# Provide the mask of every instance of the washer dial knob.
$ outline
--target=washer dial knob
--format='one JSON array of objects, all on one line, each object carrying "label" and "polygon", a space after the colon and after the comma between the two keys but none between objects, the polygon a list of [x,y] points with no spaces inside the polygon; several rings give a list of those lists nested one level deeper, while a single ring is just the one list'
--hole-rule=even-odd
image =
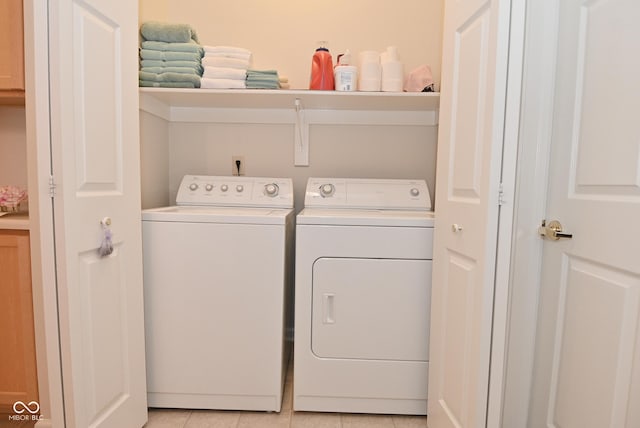
[{"label": "washer dial knob", "polygon": [[220,188],[222,192],[227,192],[228,190],[228,185],[226,184],[222,184]]},{"label": "washer dial knob", "polygon": [[236,191],[239,193],[243,192],[244,188],[244,186],[240,184],[236,186]]},{"label": "washer dial knob", "polygon": [[192,191],[196,191],[199,187],[197,183],[192,183],[189,185],[189,189]]},{"label": "washer dial knob", "polygon": [[211,183],[205,185],[205,190],[208,192],[212,191],[214,187]]},{"label": "washer dial knob", "polygon": [[274,197],[278,195],[279,191],[279,186],[275,183],[269,183],[271,184],[266,184],[264,188],[265,194],[270,197]]},{"label": "washer dial knob", "polygon": [[420,195],[420,193],[419,189],[415,188],[413,188],[410,190],[410,194],[415,197],[416,197]]},{"label": "washer dial knob", "polygon": [[320,186],[320,195],[323,197],[328,197],[332,196],[335,192],[335,187],[332,183],[328,183]]}]

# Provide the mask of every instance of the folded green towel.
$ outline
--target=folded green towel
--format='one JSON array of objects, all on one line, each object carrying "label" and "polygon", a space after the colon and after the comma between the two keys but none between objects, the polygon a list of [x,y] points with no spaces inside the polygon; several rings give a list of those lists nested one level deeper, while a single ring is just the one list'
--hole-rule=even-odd
[{"label": "folded green towel", "polygon": [[197,75],[186,74],[170,72],[156,73],[151,73],[144,71],[139,71],[139,80],[151,82],[188,82],[193,83],[196,87],[200,87],[200,77]]},{"label": "folded green towel", "polygon": [[278,74],[277,70],[260,70],[251,69],[247,70],[247,75],[250,76],[278,76]]},{"label": "folded green towel", "polygon": [[197,88],[194,84],[190,82],[158,82],[142,80],[139,80],[139,87],[157,87],[180,88]]},{"label": "folded green towel", "polygon": [[144,49],[140,49],[140,57],[143,59],[152,60],[175,61],[197,61],[201,60],[202,56],[198,53],[186,52],[180,52],[166,51],[166,52],[154,50]]},{"label": "folded green towel", "polygon": [[185,43],[170,43],[158,41],[143,41],[141,44],[141,48],[144,49],[160,51],[167,52],[165,51],[180,52],[187,52],[198,53],[201,57],[204,53],[204,48],[195,42],[196,41],[191,40],[191,42]]},{"label": "folded green towel", "polygon": [[251,74],[247,73],[247,79],[250,80],[261,80],[274,81],[279,82],[279,79],[277,75],[265,75]]},{"label": "folded green towel", "polygon": [[146,40],[150,40],[166,42],[176,42],[187,43],[192,39],[197,42],[199,41],[195,30],[189,24],[175,24],[153,21],[142,23],[140,30],[142,37]]},{"label": "folded green towel", "polygon": [[166,72],[171,72],[185,74],[200,75],[196,69],[189,67],[141,67],[140,71],[158,74]]},{"label": "folded green towel", "polygon": [[246,81],[246,88],[251,89],[279,89],[281,85],[277,82],[266,82],[250,81]]},{"label": "folded green towel", "polygon": [[140,60],[141,67],[189,67],[195,69],[200,75],[203,71],[203,67],[199,61],[173,61],[151,60]]}]

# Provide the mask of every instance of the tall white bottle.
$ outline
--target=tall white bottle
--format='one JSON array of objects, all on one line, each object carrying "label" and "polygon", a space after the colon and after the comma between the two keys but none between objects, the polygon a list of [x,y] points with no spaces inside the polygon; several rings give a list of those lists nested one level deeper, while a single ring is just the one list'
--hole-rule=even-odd
[{"label": "tall white bottle", "polygon": [[358,90],[363,91],[376,92],[380,91],[381,85],[381,73],[380,54],[376,51],[364,51],[359,54],[359,69]]},{"label": "tall white bottle", "polygon": [[381,89],[384,92],[402,92],[403,88],[403,79],[404,75],[403,70],[403,64],[399,61],[396,46],[387,47],[387,51],[381,54],[381,66],[382,70]]}]

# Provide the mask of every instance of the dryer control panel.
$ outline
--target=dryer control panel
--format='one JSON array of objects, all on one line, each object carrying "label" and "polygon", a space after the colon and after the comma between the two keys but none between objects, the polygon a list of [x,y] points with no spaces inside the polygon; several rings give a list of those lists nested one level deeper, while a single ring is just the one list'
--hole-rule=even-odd
[{"label": "dryer control panel", "polygon": [[388,210],[410,210],[431,211],[430,193],[426,181],[422,180],[388,179],[363,179],[341,178],[309,178],[306,189],[305,200],[305,207],[326,208],[342,208]]},{"label": "dryer control panel", "polygon": [[185,175],[182,180],[176,198],[176,205],[221,206],[262,207],[287,208],[293,208],[293,186],[291,178],[252,177],[232,176],[215,176]]}]

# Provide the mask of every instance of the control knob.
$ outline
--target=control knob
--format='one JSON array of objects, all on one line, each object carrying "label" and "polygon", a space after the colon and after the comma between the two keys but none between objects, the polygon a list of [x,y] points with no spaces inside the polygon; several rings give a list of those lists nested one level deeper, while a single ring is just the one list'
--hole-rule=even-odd
[{"label": "control knob", "polygon": [[275,183],[269,183],[271,184],[266,184],[264,188],[265,194],[270,197],[274,197],[278,195],[279,191],[279,186]]},{"label": "control knob", "polygon": [[189,189],[192,191],[196,191],[199,187],[197,183],[192,183],[189,185]]},{"label": "control knob", "polygon": [[244,186],[240,184],[236,186],[236,191],[240,193],[241,192],[243,192],[244,188]]},{"label": "control knob", "polygon": [[410,190],[410,194],[415,197],[416,197],[420,195],[420,193],[419,189],[415,188],[413,188]]},{"label": "control knob", "polygon": [[205,185],[205,190],[208,192],[212,191],[214,187],[211,183]]},{"label": "control knob", "polygon": [[332,196],[335,192],[335,187],[332,183],[328,183],[320,186],[320,193],[322,197],[328,197]]},{"label": "control knob", "polygon": [[222,184],[220,188],[222,192],[227,192],[228,190],[228,185],[224,184]]}]

